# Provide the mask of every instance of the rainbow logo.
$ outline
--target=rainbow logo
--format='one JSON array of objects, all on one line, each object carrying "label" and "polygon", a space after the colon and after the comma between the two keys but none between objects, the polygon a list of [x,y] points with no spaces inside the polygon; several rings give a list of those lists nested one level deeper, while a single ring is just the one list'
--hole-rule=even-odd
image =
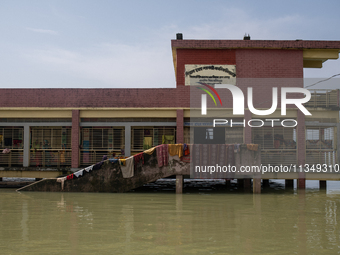
[{"label": "rainbow logo", "polygon": [[[214,93],[217,97],[218,98],[221,105],[222,107],[222,102],[220,97],[216,90],[211,86],[205,83],[198,82],[200,83],[200,84],[205,86],[210,89],[210,90],[214,92]],[[215,99],[211,92],[206,89],[201,87],[197,87],[197,88],[202,90],[206,92],[213,100],[215,104],[216,107],[217,105],[216,101]]]}]

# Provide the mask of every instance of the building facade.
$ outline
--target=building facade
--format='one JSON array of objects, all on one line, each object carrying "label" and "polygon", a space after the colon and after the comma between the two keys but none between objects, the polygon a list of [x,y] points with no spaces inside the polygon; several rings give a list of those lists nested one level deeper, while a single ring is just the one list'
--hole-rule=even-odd
[{"label": "building facade", "polygon": [[[134,89],[0,89],[0,150],[9,149],[0,155],[0,167],[27,167],[76,168],[96,163],[101,160],[103,155],[116,156],[129,156],[163,143],[191,143],[197,134],[214,132],[212,126],[195,126],[191,119],[190,86],[205,81],[224,83],[226,78],[233,84],[235,78],[240,80],[237,85],[245,94],[248,86],[247,80],[268,79],[292,79],[291,87],[303,87],[303,68],[321,68],[324,61],[339,58],[340,41],[310,41],[232,40],[182,40],[180,36],[171,42],[176,83],[175,88]],[[221,127],[225,143],[255,143],[261,146],[263,163],[280,164],[335,164],[339,157],[339,139],[337,134],[339,127],[339,90],[311,90],[311,100],[304,106],[313,114],[307,117],[296,107],[288,108],[286,118],[296,120],[299,124],[294,128],[286,128],[282,126],[255,128],[249,126]],[[260,83],[253,92],[254,106],[263,109],[271,108],[272,89],[273,84]],[[240,123],[244,120],[272,118],[281,120],[280,107],[273,113],[265,118],[254,114],[246,107],[244,115],[236,117]],[[224,118],[232,118],[233,102],[231,97],[223,105],[231,111]],[[274,84],[279,89],[286,84]]]}]

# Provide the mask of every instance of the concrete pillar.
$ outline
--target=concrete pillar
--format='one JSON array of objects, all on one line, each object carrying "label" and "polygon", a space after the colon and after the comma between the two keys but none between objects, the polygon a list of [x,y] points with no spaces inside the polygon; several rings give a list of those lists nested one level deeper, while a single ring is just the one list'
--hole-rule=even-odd
[{"label": "concrete pillar", "polygon": [[250,119],[252,119],[252,114],[249,110],[245,110],[244,119],[246,124],[244,128],[244,142],[245,144],[249,144],[252,143],[252,136],[251,138],[252,134],[251,127],[247,124]]},{"label": "concrete pillar", "polygon": [[264,179],[262,180],[263,186],[264,187],[269,187],[269,179]]},{"label": "concrete pillar", "polygon": [[250,178],[246,178],[242,181],[244,181],[244,191],[246,192],[250,192],[251,190],[251,179]]},{"label": "concrete pillar", "polygon": [[125,156],[129,157],[130,155],[131,157],[131,126],[127,125],[126,124],[125,129]]},{"label": "concrete pillar", "polygon": [[[300,167],[300,165],[304,166],[305,162],[306,148],[305,142],[306,144],[305,131],[305,115],[299,110],[297,110],[297,122],[298,122],[296,135],[297,139],[297,162]],[[298,177],[297,188],[300,189],[305,189],[305,173],[301,172]]]},{"label": "concrete pillar", "polygon": [[261,178],[254,178],[253,181],[253,193],[256,194],[260,194],[261,192]]},{"label": "concrete pillar", "polygon": [[30,155],[30,126],[26,125],[24,127],[24,140],[23,157],[23,167],[29,167],[30,161],[29,163]]},{"label": "concrete pillar", "polygon": [[239,189],[244,188],[244,179],[237,179],[237,188]]},{"label": "concrete pillar", "polygon": [[227,190],[228,188],[229,190],[231,186],[231,182],[230,179],[226,179],[225,182]]},{"label": "concrete pillar", "polygon": [[285,186],[286,190],[288,188],[293,188],[294,186],[294,180],[292,179],[286,179],[285,182]]},{"label": "concrete pillar", "polygon": [[72,151],[71,168],[78,168],[79,166],[79,140],[80,126],[79,128],[80,120],[80,111],[78,110],[72,110],[72,126],[71,145]]},{"label": "concrete pillar", "polygon": [[183,175],[176,175],[176,194],[181,194],[183,193],[183,189],[184,183]]},{"label": "concrete pillar", "polygon": [[183,109],[177,109],[176,124],[176,143],[183,143],[184,141],[184,113]]},{"label": "concrete pillar", "polygon": [[326,189],[327,188],[327,184],[326,180],[320,180],[319,183],[319,189]]}]

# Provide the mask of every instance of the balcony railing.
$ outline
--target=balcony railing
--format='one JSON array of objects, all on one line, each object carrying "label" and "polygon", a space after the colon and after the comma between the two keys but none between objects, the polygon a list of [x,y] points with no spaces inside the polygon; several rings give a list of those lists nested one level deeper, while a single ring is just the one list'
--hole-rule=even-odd
[{"label": "balcony railing", "polygon": [[100,149],[95,149],[97,150],[91,149],[82,149],[84,150],[80,150],[80,165],[82,166],[86,166],[94,164],[99,162],[102,161],[103,156],[105,155],[109,158],[115,157],[118,156],[122,156],[120,150]]},{"label": "balcony railing", "polygon": [[21,165],[22,167],[23,161],[23,149],[11,149],[10,152],[5,154],[0,152],[0,165],[4,166],[8,166],[8,167]]},{"label": "balcony railing", "polygon": [[43,167],[63,167],[70,166],[71,164],[71,157],[72,153],[70,149],[41,149],[37,150],[31,149],[30,152],[30,166]]},{"label": "balcony railing", "polygon": [[318,108],[318,107],[325,108],[338,108],[339,106],[339,89],[333,89],[335,90],[327,89],[308,89],[311,93],[311,98],[308,102],[304,104],[305,107]]},{"label": "balcony railing", "polygon": [[261,151],[261,161],[263,165],[268,165],[266,164],[275,165],[291,165],[289,164],[296,165],[297,163],[297,156],[296,149],[273,149],[271,150],[265,149]]}]

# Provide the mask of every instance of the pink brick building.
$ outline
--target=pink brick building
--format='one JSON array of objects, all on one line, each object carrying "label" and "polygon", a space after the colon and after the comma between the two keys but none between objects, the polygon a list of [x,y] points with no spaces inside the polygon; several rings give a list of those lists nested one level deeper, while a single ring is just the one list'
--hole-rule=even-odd
[{"label": "pink brick building", "polygon": [[[306,41],[302,40],[290,41],[258,40],[182,40],[180,36],[171,42],[176,82],[174,88],[136,89],[0,89],[0,148],[10,148],[12,153],[1,155],[0,161],[1,167],[47,167],[58,168],[69,167],[76,168],[94,163],[100,160],[103,155],[123,155],[127,156],[140,152],[149,147],[166,142],[183,143],[193,142],[196,127],[191,118],[190,89],[196,78],[186,74],[195,67],[215,66],[219,68],[232,67],[236,75],[237,84],[246,96],[249,81],[253,82],[253,99],[255,108],[266,109],[271,108],[273,83],[268,82],[256,83],[262,81],[291,79],[292,83],[276,83],[275,87],[303,87],[303,68],[320,68],[325,60],[338,58],[340,41]],[[262,163],[279,164],[336,164],[339,156],[337,148],[339,141],[337,134],[339,119],[339,90],[312,91],[312,98],[305,106],[313,115],[305,116],[297,107],[289,106],[285,119],[294,119],[299,123],[295,128],[273,127],[266,125],[261,128],[241,127],[225,127],[224,143],[258,143],[262,148]],[[237,121],[268,118],[252,114],[245,104],[245,112],[243,116],[237,116]],[[230,119],[233,105],[232,97],[227,95],[224,99],[223,106],[231,114],[225,118]],[[278,109],[268,117],[282,120],[279,97]],[[212,129],[208,124],[199,128]],[[215,107],[208,102],[208,109]]]}]

